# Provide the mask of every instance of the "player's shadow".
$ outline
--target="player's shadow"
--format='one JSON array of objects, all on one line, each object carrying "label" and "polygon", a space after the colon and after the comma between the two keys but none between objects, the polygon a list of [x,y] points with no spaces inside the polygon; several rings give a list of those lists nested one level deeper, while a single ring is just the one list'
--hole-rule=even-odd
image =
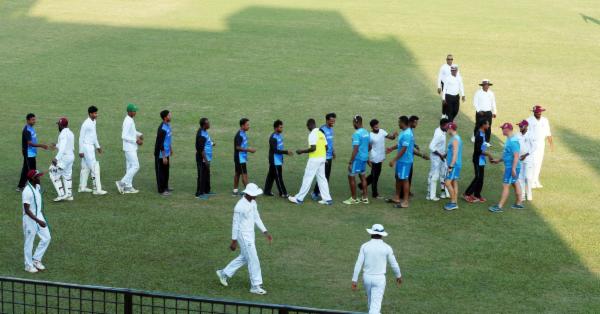
[{"label": "player's shadow", "polygon": [[582,18],[584,22],[589,23],[593,23],[595,24],[600,25],[600,19],[595,18],[584,14],[582,13],[580,13],[580,15]]},{"label": "player's shadow", "polygon": [[596,175],[600,175],[600,157],[598,156],[597,149],[600,145],[600,141],[576,132],[574,130],[558,126],[560,127],[556,127],[561,136],[561,144],[563,143],[583,161],[587,165],[593,169],[596,173]]},{"label": "player's shadow", "polygon": [[[83,104],[96,103],[102,106],[100,137],[105,142],[106,161],[121,161],[120,140],[107,140],[120,129],[123,103],[133,100],[144,105],[136,123],[151,136],[158,124],[158,111],[167,105],[174,111],[174,131],[177,156],[172,181],[191,195],[194,183],[193,137],[200,114],[213,118],[213,134],[218,142],[213,168],[220,193],[228,190],[231,170],[231,142],[239,117],[249,115],[253,122],[252,137],[263,152],[253,156],[251,174],[262,181],[266,172],[266,140],[275,117],[285,119],[287,146],[304,148],[306,135],[304,123],[308,117],[320,118],[328,111],[338,112],[338,160],[332,181],[333,193],[339,201],[347,194],[345,166],[349,151],[350,117],[356,113],[379,118],[387,129],[395,129],[397,116],[412,113],[422,117],[416,141],[425,147],[440,115],[439,96],[434,93],[435,84],[423,74],[410,50],[393,37],[370,39],[362,36],[337,12],[250,6],[228,17],[226,31],[211,31],[135,28],[53,22],[26,15],[33,1],[4,3],[0,17],[1,46],[13,48],[0,50],[3,65],[0,88],[3,106],[43,105],[48,116],[82,116]],[[441,205],[415,200],[411,209],[399,211],[376,202],[368,207],[352,208],[337,206],[332,209],[291,207],[269,212],[264,221],[277,221],[277,252],[268,252],[264,268],[270,287],[277,291],[263,301],[363,310],[364,297],[345,293],[358,247],[365,237],[363,228],[376,221],[386,224],[407,279],[403,290],[388,289],[385,303],[388,312],[567,312],[574,306],[591,308],[598,305],[598,281],[556,231],[537,215],[533,205],[524,211],[492,216],[483,207],[461,205],[462,209],[449,215],[442,212]],[[105,283],[224,297],[248,298],[243,293],[218,289],[212,282],[199,287],[183,269],[210,273],[202,279],[212,279],[214,267],[227,259],[226,255],[208,250],[224,243],[230,221],[230,210],[202,211],[204,222],[179,216],[178,198],[167,209],[153,203],[163,202],[151,198],[139,223],[139,212],[118,208],[119,221],[94,210],[98,204],[81,196],[76,210],[52,212],[56,220],[64,222],[56,230],[53,258],[62,260],[60,277],[49,272],[48,279],[91,283],[100,275]],[[135,180],[147,191],[155,188],[151,151],[140,151],[142,170]],[[287,159],[286,176],[290,191],[297,190],[305,158]],[[420,199],[423,195],[428,164],[417,160],[415,171],[415,191]],[[500,169],[489,168],[486,190],[490,199],[498,197]],[[11,230],[13,246],[3,245],[1,256],[14,260],[21,244],[17,225]],[[470,157],[471,146],[466,139],[462,189],[471,176]],[[137,271],[116,267],[114,260],[143,260]],[[463,115],[458,117],[464,139],[470,138],[472,121]],[[120,167],[106,168],[104,178],[116,178],[122,175]],[[192,264],[180,254],[195,254],[196,250],[176,250],[177,246],[198,248]],[[89,236],[102,250],[91,250],[80,237]],[[116,237],[104,230],[126,229],[126,237]],[[15,153],[8,168],[18,169],[21,156]],[[389,168],[381,185],[391,187],[392,180]],[[82,263],[81,252],[86,252],[85,262],[96,261],[96,266]],[[160,270],[161,274],[142,274],[145,269]],[[3,176],[4,185],[12,184],[12,176]],[[135,246],[133,259],[124,248]],[[501,141],[494,137],[495,148]],[[21,113],[10,118],[21,119]],[[19,274],[20,267],[10,271]]]}]

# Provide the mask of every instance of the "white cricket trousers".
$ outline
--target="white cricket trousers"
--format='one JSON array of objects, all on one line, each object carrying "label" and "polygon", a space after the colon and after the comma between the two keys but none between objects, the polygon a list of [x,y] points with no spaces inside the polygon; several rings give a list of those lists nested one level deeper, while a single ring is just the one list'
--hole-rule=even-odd
[{"label": "white cricket trousers", "polygon": [[430,154],[430,159],[431,165],[428,177],[428,194],[429,198],[436,198],[437,182],[442,181],[445,176],[446,170],[446,165],[444,161],[438,156],[434,154]]},{"label": "white cricket trousers", "polygon": [[533,188],[537,187],[541,185],[540,179],[540,175],[543,161],[544,157],[545,147],[545,143],[543,140],[542,143],[537,145],[536,149],[533,154]]},{"label": "white cricket trousers", "polygon": [[380,314],[381,310],[382,302],[385,290],[386,283],[386,279],[385,275],[363,275],[363,280],[368,300],[369,314]]},{"label": "white cricket trousers", "polygon": [[[50,233],[48,226],[44,228],[40,227],[36,222],[27,215],[23,215],[24,246],[24,260],[25,266],[33,267],[33,260],[42,261],[43,256],[48,248],[51,238]],[[40,238],[40,240],[34,254],[32,256],[33,246],[36,235]],[[45,219],[41,216],[41,220],[45,221]]]},{"label": "white cricket trousers", "polygon": [[126,168],[126,172],[124,176],[120,181],[127,187],[132,187],[133,178],[136,174],[140,168],[137,153],[134,149],[133,151],[125,151]]},{"label": "white cricket trousers", "polygon": [[325,158],[309,158],[306,166],[301,188],[298,194],[295,195],[295,198],[300,201],[303,201],[306,195],[307,195],[311,188],[313,180],[316,175],[317,182],[321,196],[322,200],[327,201],[333,200],[332,199],[329,191],[328,182],[325,175],[325,166],[326,162]]},{"label": "white cricket trousers", "polygon": [[222,272],[228,277],[231,278],[239,268],[247,264],[248,268],[251,286],[255,287],[263,284],[260,264],[255,244],[255,236],[254,231],[250,232],[239,232],[237,241],[241,254],[229,263]]},{"label": "white cricket trousers", "polygon": [[522,200],[532,200],[532,189],[533,181],[534,165],[532,161],[527,161],[522,163],[521,170],[519,174],[519,181],[522,193]]}]

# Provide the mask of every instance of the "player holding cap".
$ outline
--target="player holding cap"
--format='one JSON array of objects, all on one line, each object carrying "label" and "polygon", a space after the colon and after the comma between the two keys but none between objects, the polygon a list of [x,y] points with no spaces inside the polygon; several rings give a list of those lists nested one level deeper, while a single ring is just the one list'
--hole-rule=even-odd
[{"label": "player holding cap", "polygon": [[[23,215],[23,227],[25,240],[24,243],[24,252],[25,272],[33,273],[47,269],[42,263],[43,257],[49,245],[51,238],[50,231],[43,213],[43,201],[41,193],[40,177],[44,174],[36,170],[30,170],[27,174],[28,181],[22,193]],[[35,251],[32,255],[34,241],[36,235],[41,238]]]},{"label": "player holding cap", "polygon": [[123,178],[115,183],[120,194],[138,193],[139,191],[133,187],[132,182],[135,175],[140,168],[137,154],[138,146],[143,144],[143,135],[136,130],[134,119],[138,111],[138,107],[135,104],[131,103],[126,106],[127,114],[122,125],[122,132],[123,150],[125,155],[126,165],[126,172]]},{"label": "player holding cap", "polygon": [[74,160],[74,134],[68,127],[68,120],[66,117],[62,117],[57,122],[59,133],[58,141],[55,146],[58,151],[49,168],[49,176],[57,192],[58,196],[53,200],[57,202],[65,200],[71,201],[73,200],[72,191],[72,168]]},{"label": "player holding cap", "polygon": [[228,286],[227,279],[232,277],[238,269],[247,264],[248,268],[251,285],[250,293],[262,295],[268,293],[262,287],[262,277],[260,264],[255,244],[255,225],[265,235],[269,244],[272,242],[272,237],[267,230],[261,219],[257,208],[256,197],[264,193],[255,183],[249,183],[243,192],[243,196],[237,203],[234,210],[232,229],[232,240],[230,246],[231,251],[235,251],[239,244],[241,254],[233,260],[222,270],[217,270],[216,274],[223,286]]},{"label": "player holding cap", "polygon": [[448,211],[458,209],[457,199],[458,197],[458,183],[462,166],[462,158],[463,142],[457,131],[457,125],[454,121],[447,124],[447,133],[451,136],[447,150],[446,162],[447,166],[447,173],[445,186],[450,194],[450,201],[443,208]]},{"label": "player holding cap", "polygon": [[360,177],[360,186],[367,187],[366,175],[365,175],[367,164],[369,157],[369,145],[370,137],[369,132],[363,129],[362,118],[359,114],[353,117],[353,126],[356,130],[352,136],[352,145],[353,149],[348,166],[348,180],[351,193],[351,197],[347,200],[343,201],[344,204],[350,205],[362,203],[367,205],[369,202],[366,188],[362,188],[362,200],[359,200],[357,196],[355,176]]},{"label": "player holding cap", "polygon": [[519,139],[520,149],[520,160],[522,164],[519,178],[519,182],[522,194],[521,199],[531,201],[532,199],[532,190],[534,169],[533,158],[537,147],[532,132],[528,132],[528,124],[527,120],[523,120],[518,123],[521,132],[515,136]]},{"label": "player holding cap", "polygon": [[398,286],[403,282],[400,269],[393,252],[392,248],[381,239],[388,235],[383,226],[379,224],[374,224],[371,229],[366,229],[371,236],[371,240],[363,244],[360,249],[358,258],[356,262],[352,279],[352,290],[356,291],[358,279],[361,269],[363,270],[363,281],[367,295],[369,312],[371,314],[380,314],[386,283],[386,273],[387,263],[389,263],[395,275]]},{"label": "player holding cap", "polygon": [[497,205],[489,207],[489,211],[494,212],[494,213],[503,211],[503,206],[508,199],[510,186],[513,186],[516,196],[516,203],[510,207],[513,209],[523,209],[521,197],[521,190],[518,181],[520,169],[520,162],[519,158],[520,152],[520,146],[518,138],[513,135],[513,126],[509,123],[504,123],[501,127],[503,134],[506,138],[502,159],[494,160],[493,163],[498,164],[496,163],[504,162],[505,169],[503,179],[503,189],[500,201]]},{"label": "player holding cap", "polygon": [[[83,123],[80,130],[79,139],[79,155],[81,159],[81,164],[80,183],[78,192],[93,192],[94,195],[103,195],[108,193],[102,189],[100,177],[100,167],[99,163],[96,159],[96,151],[100,154],[103,152],[98,141],[96,130],[96,122],[98,114],[98,108],[94,106],[90,106],[88,109],[88,118]],[[93,188],[94,190],[87,188],[87,184],[88,176],[91,176]]]}]

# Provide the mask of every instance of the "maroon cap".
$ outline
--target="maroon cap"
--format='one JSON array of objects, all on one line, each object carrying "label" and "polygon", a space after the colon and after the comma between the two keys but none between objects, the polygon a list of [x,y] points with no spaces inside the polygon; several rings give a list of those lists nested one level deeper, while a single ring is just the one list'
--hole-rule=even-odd
[{"label": "maroon cap", "polygon": [[529,125],[528,121],[527,120],[524,120],[520,121],[517,125],[520,127],[524,127]]},{"label": "maroon cap", "polygon": [[67,127],[68,125],[68,119],[65,117],[61,117],[57,122],[58,125],[63,127]]},{"label": "maroon cap", "polygon": [[505,122],[507,123],[501,124],[503,125],[499,128],[503,129],[506,129],[513,130],[513,127],[511,123]]},{"label": "maroon cap", "polygon": [[32,179],[36,177],[40,177],[44,175],[44,173],[34,169],[28,171],[27,176],[28,179]]},{"label": "maroon cap", "polygon": [[457,130],[457,124],[454,122],[449,122],[446,126],[448,129]]},{"label": "maroon cap", "polygon": [[535,113],[537,113],[542,112],[547,110],[540,105],[534,105],[532,109],[532,111]]}]

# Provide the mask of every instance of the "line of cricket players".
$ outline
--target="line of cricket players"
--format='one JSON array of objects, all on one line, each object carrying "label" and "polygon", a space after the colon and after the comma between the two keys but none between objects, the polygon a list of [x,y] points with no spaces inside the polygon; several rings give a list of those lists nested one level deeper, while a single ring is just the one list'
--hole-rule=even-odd
[{"label": "line of cricket players", "polygon": [[[367,188],[371,185],[372,197],[380,199],[377,184],[386,155],[394,153],[388,164],[395,170],[396,190],[394,196],[384,200],[399,208],[408,208],[411,194],[410,189],[415,155],[431,161],[426,199],[432,201],[449,198],[443,209],[450,211],[458,208],[458,183],[462,166],[463,143],[458,133],[458,123],[442,117],[429,146],[428,156],[415,143],[414,131],[418,125],[418,117],[401,116],[397,121],[401,132],[389,133],[380,127],[376,118],[370,121],[371,132],[365,129],[360,114],[351,118],[355,131],[352,136],[351,154],[347,169],[350,197],[342,203],[349,205],[369,204]],[[336,156],[334,146],[334,128],[337,116],[332,112],[325,116],[326,123],[318,129],[314,119],[309,119],[306,124],[309,133],[306,148],[296,150],[296,154],[309,154],[300,192],[288,196],[282,176],[284,155],[294,155],[284,147],[283,122],[278,120],[273,123],[274,130],[269,139],[269,170],[264,191],[248,179],[248,154],[257,151],[248,145],[249,119],[240,119],[240,128],[234,139],[234,185],[233,194],[242,196],[234,208],[231,250],[240,249],[242,254],[217,273],[220,282],[227,287],[227,281],[241,266],[248,265],[252,293],[264,294],[260,265],[255,245],[254,228],[258,227],[268,240],[273,241],[258,213],[256,197],[262,194],[274,196],[271,189],[275,182],[280,196],[296,204],[303,204],[306,196],[310,193],[312,199],[323,205],[333,204],[328,185],[332,163]],[[501,158],[495,159],[489,152],[490,145],[486,137],[490,124],[485,118],[477,122],[473,159],[476,177],[462,197],[469,203],[486,201],[480,194],[483,183],[483,168],[487,159],[493,164],[504,163],[503,189],[500,201],[488,209],[492,212],[501,212],[509,196],[510,186],[514,188],[516,199],[511,208],[523,209],[522,201],[532,199],[532,189],[541,187],[539,176],[546,139],[551,140],[548,120],[541,116],[545,109],[540,106],[533,106],[533,116],[518,123],[519,131],[515,132],[511,123],[504,123],[501,127],[506,140]],[[49,228],[43,214],[43,202],[39,178],[44,174],[34,168],[37,148],[58,150],[52,161],[48,173],[57,195],[54,201],[73,201],[72,182],[72,167],[74,160],[74,134],[69,129],[69,120],[63,116],[56,122],[59,132],[58,143],[49,145],[38,143],[34,128],[36,115],[29,114],[23,132],[23,147],[25,183],[17,189],[22,192],[25,265],[25,270],[32,273],[45,270],[42,259],[51,239]],[[399,284],[403,280],[392,250],[382,239],[387,235],[382,225],[377,224],[367,230],[372,239],[361,247],[352,282],[354,290],[361,268],[371,313],[379,313],[384,292],[386,263],[390,263]],[[81,160],[81,172],[78,192],[90,192],[95,195],[105,195],[100,180],[100,166],[94,154],[103,152],[96,133],[97,107],[89,106],[87,119],[82,124],[79,136],[79,156]],[[139,168],[136,148],[144,143],[142,134],[136,130],[134,119],[138,110],[136,105],[128,104],[122,130],[123,151],[126,159],[126,175],[116,183],[119,193],[138,193],[131,183]],[[197,137],[198,187],[197,198],[205,200],[215,193],[211,191],[208,177],[214,143],[208,133],[210,122],[202,117]],[[171,113],[165,110],[160,114],[162,122],[158,130],[155,148],[157,182],[161,195],[169,195],[168,179],[160,178],[162,167],[168,166],[171,152]],[[32,252],[35,235],[41,237],[36,252]],[[395,145],[386,148],[385,139],[397,140]],[[245,187],[243,191],[238,190],[240,178]],[[91,178],[92,188],[87,187],[87,178]],[[311,193],[312,184],[316,177],[317,184]],[[368,165],[371,169],[370,176],[366,175]]]}]

